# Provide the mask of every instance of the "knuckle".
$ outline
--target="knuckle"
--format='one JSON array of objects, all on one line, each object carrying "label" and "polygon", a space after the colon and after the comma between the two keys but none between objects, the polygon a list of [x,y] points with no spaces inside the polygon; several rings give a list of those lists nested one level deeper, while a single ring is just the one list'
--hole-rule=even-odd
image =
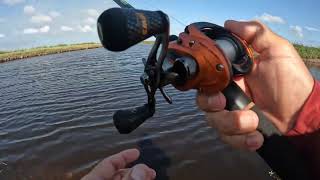
[{"label": "knuckle", "polygon": [[254,26],[256,30],[255,30],[257,35],[266,35],[269,30],[267,26],[265,24],[258,20],[254,20],[250,22],[252,26]]},{"label": "knuckle", "polygon": [[232,126],[234,131],[241,130],[243,127],[243,121],[245,120],[246,116],[245,112],[243,111],[236,111],[233,113],[233,117],[232,122],[233,126]]},{"label": "knuckle", "polygon": [[264,28],[264,25],[261,21],[257,20],[253,20],[252,22],[251,20],[251,23],[262,28],[263,26]]}]

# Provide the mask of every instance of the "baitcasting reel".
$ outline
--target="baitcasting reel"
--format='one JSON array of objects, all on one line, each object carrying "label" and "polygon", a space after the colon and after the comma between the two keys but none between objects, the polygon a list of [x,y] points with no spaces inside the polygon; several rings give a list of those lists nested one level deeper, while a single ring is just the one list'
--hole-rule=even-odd
[{"label": "baitcasting reel", "polygon": [[[156,40],[147,59],[142,59],[145,66],[144,72],[140,78],[147,94],[148,100],[143,106],[131,109],[117,111],[113,116],[115,125],[120,133],[130,133],[154,114],[156,105],[155,94],[158,89],[168,103],[172,103],[171,99],[164,90],[163,87],[169,84],[180,90],[185,91],[191,89],[197,89],[203,93],[210,94],[223,90],[226,96],[244,95],[242,91],[232,81],[232,77],[249,73],[253,64],[253,57],[252,52],[245,42],[222,27],[208,22],[202,22],[194,23],[186,27],[184,32],[177,36],[169,36],[169,19],[166,14],[160,11],[148,11],[128,9],[113,8],[104,12],[98,19],[98,31],[100,39],[104,47],[113,51],[122,51],[155,34]],[[228,109],[245,108],[251,101],[247,98],[242,98],[240,102],[232,100],[228,101]]]},{"label": "baitcasting reel", "polygon": [[171,99],[165,92],[163,87],[170,84],[179,90],[184,91],[191,89],[195,89],[208,95],[222,91],[226,98],[226,110],[233,110],[250,109],[256,112],[259,118],[258,130],[264,135],[264,143],[262,147],[256,151],[283,179],[299,179],[308,177],[308,171],[298,152],[285,136],[281,136],[279,132],[257,107],[233,81],[233,77],[248,74],[251,70],[253,66],[253,53],[246,43],[234,34],[222,27],[208,22],[200,22],[191,24],[178,36],[169,36],[169,19],[166,14],[160,11],[148,11],[122,8],[112,8],[102,13],[98,20],[98,32],[101,42],[106,49],[113,51],[122,51],[152,36],[156,36],[156,41],[151,50],[147,59],[143,59],[144,66],[144,71],[141,77],[141,82],[144,86],[148,98],[148,102],[140,107],[124,110],[120,110],[115,113],[113,117],[115,125],[119,132],[125,134],[132,132],[147,119],[154,115],[156,102],[155,95],[158,88],[168,103],[172,103]]}]

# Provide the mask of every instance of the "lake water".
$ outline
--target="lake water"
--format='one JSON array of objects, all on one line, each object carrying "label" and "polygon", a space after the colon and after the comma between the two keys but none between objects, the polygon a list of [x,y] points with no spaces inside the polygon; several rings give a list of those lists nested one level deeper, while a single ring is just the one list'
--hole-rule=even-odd
[{"label": "lake water", "polygon": [[[142,155],[138,162],[143,162],[154,168],[158,174],[158,179],[186,180],[243,179],[269,179],[266,172],[267,168],[263,161],[254,153],[243,152],[234,150],[220,142],[215,131],[206,125],[203,114],[195,106],[195,91],[186,92],[182,93],[171,88],[167,88],[173,99],[173,105],[168,105],[158,93],[157,111],[154,117],[148,120],[130,135],[120,135],[114,127],[112,121],[112,116],[115,110],[140,105],[146,101],[145,93],[139,79],[143,69],[141,58],[146,56],[150,46],[146,45],[138,45],[123,53],[112,53],[101,48],[33,58],[26,60],[16,61],[0,64],[0,180],[7,180],[17,179],[22,180],[41,180],[78,179],[88,172],[97,162],[110,155],[125,149],[135,147],[140,149]],[[311,68],[313,73],[320,79],[320,69]]]}]

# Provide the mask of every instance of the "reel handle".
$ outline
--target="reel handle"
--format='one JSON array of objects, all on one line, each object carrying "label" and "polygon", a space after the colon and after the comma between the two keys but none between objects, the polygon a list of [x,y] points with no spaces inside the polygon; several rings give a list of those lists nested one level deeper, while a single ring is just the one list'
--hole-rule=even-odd
[{"label": "reel handle", "polygon": [[121,110],[116,111],[113,117],[115,127],[116,127],[120,134],[128,134],[130,133],[138,127],[149,118],[152,117],[155,111],[155,107],[151,105],[147,104],[145,104],[145,105],[131,109]]},{"label": "reel handle", "polygon": [[[259,119],[258,130],[263,134],[264,138],[264,143],[261,148],[258,149],[257,152],[276,173],[283,179],[293,180],[298,179],[310,179],[310,174],[304,161],[298,151],[286,136],[282,136],[278,129],[273,125],[261,111],[258,106],[254,105],[250,109],[257,113]],[[229,110],[240,110],[245,108],[252,102],[242,90],[236,83],[232,81],[226,88],[222,91],[226,98],[227,102],[226,109]]]}]

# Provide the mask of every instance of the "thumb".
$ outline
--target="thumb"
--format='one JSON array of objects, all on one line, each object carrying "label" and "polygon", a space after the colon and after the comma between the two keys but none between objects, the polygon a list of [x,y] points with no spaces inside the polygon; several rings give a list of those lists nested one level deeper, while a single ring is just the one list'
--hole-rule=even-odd
[{"label": "thumb", "polygon": [[271,31],[267,26],[262,23],[258,21],[242,22],[231,20],[229,20],[225,22],[225,28],[229,30],[233,33],[237,35],[242,39],[246,41],[249,45],[251,45],[256,52],[261,53],[265,50],[266,50],[278,44],[279,40],[283,40],[283,39]]}]

